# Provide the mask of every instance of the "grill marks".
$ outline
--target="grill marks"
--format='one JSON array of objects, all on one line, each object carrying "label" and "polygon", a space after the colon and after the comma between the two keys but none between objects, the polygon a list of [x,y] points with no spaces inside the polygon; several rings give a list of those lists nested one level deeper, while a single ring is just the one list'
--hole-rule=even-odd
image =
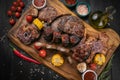
[{"label": "grill marks", "polygon": [[89,36],[87,33],[87,37],[86,35],[82,40],[77,46],[72,49],[73,53],[73,55],[71,56],[75,57],[73,58],[80,62],[87,61],[85,62],[89,63],[94,59],[92,58],[96,55],[94,54],[101,53],[106,54],[108,50],[107,46],[108,46],[107,42],[109,38],[105,33],[101,33],[99,34],[97,35],[99,36]]},{"label": "grill marks", "polygon": [[39,37],[41,33],[39,32],[35,26],[36,25],[31,24],[29,25],[22,25],[19,29],[17,33],[17,36],[19,40],[25,44],[29,44]]},{"label": "grill marks", "polygon": [[44,8],[40,11],[39,12],[38,18],[43,21],[47,21],[45,22],[50,23],[57,17],[57,10],[56,12],[55,8],[51,7],[48,7]]},{"label": "grill marks", "polygon": [[[65,47],[72,47],[78,44],[82,37],[83,37],[85,29],[83,24],[82,24],[81,20],[74,16],[70,15],[64,15],[60,17],[53,22],[52,23],[50,27],[45,27],[44,30],[44,35],[45,33],[44,37],[46,40],[46,38],[50,39],[46,41],[51,41],[51,42],[59,44],[60,43]],[[47,35],[52,35],[48,37]],[[50,33],[51,32],[53,33]],[[51,38],[52,37],[54,38]]]}]

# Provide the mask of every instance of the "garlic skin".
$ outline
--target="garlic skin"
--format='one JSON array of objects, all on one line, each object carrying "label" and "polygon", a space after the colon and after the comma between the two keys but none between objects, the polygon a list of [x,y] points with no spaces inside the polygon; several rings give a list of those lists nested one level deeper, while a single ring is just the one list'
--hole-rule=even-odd
[{"label": "garlic skin", "polygon": [[70,64],[73,64],[73,61],[70,55],[69,57],[68,55],[67,59]]},{"label": "garlic skin", "polygon": [[78,71],[82,73],[86,71],[87,69],[87,64],[84,62],[80,63],[77,65],[77,67]]}]

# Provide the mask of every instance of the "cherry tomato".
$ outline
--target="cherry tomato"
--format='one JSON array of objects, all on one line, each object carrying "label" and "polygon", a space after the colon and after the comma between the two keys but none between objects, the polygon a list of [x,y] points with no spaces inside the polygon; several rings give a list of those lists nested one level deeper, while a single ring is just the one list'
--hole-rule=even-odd
[{"label": "cherry tomato", "polygon": [[94,63],[92,63],[88,66],[90,66],[90,69],[95,70],[97,69],[97,65]]},{"label": "cherry tomato", "polygon": [[12,18],[10,18],[9,21],[10,24],[13,25],[14,25],[16,21]]},{"label": "cherry tomato", "polygon": [[16,11],[16,7],[15,6],[11,6],[11,11]]},{"label": "cherry tomato", "polygon": [[18,6],[18,2],[13,2],[13,6]]},{"label": "cherry tomato", "polygon": [[21,5],[19,6],[23,8],[25,6],[24,2],[21,1],[19,4]]},{"label": "cherry tomato", "polygon": [[17,6],[17,11],[20,12],[22,12],[22,8],[19,6],[18,8]]},{"label": "cherry tomato", "polygon": [[39,56],[42,57],[46,57],[46,51],[43,49],[39,51]]},{"label": "cherry tomato", "polygon": [[27,15],[26,18],[27,22],[31,23],[33,20],[33,16],[29,15]]},{"label": "cherry tomato", "polygon": [[8,10],[7,13],[8,16],[12,16],[12,11],[10,10]]},{"label": "cherry tomato", "polygon": [[16,12],[15,15],[16,18],[19,18],[21,16],[19,12]]}]

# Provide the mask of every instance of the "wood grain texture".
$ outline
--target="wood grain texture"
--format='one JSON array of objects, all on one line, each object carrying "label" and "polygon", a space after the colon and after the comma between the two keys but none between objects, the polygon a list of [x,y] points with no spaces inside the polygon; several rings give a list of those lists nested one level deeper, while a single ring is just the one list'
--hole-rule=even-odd
[{"label": "wood grain texture", "polygon": [[[26,22],[24,18],[25,18],[25,15],[27,15],[31,9],[35,8],[31,5],[25,12],[18,21],[12,29],[8,32],[8,36],[12,42],[18,46],[20,48],[26,52],[30,55],[35,59],[39,61],[45,65],[46,66],[58,73],[62,76],[69,80],[81,80],[81,78],[80,73],[76,70],[78,69],[73,68],[65,59],[65,63],[62,66],[58,67],[53,66],[51,63],[51,56],[53,55],[52,51],[48,54],[51,54],[44,59],[38,56],[38,51],[33,48],[33,44],[29,45],[30,46],[25,45],[19,41],[20,40],[16,37],[15,33],[16,35],[16,32],[20,26],[22,24]],[[84,34],[96,35],[102,33],[100,32],[104,32],[109,36],[109,40],[108,42],[110,46],[112,46],[109,50],[106,56],[106,63],[97,70],[97,74],[99,75],[102,71],[109,60],[118,46],[119,46],[120,42],[120,38],[118,34],[113,30],[108,28],[109,29],[103,29],[97,30],[93,29],[90,25],[83,21],[83,22],[85,26],[86,33]],[[76,14],[75,14],[67,8],[58,0],[47,0],[47,5],[52,6],[58,11],[59,15],[66,14],[73,14],[71,15],[76,16]]]}]

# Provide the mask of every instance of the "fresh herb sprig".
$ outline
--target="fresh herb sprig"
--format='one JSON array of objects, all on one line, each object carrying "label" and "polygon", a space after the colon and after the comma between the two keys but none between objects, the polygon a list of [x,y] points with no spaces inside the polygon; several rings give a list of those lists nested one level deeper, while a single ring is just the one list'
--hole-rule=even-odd
[{"label": "fresh herb sprig", "polygon": [[109,71],[111,70],[112,66],[112,62],[114,55],[113,55],[106,66],[101,74],[99,75],[98,80],[110,80],[110,76],[111,78]]}]

